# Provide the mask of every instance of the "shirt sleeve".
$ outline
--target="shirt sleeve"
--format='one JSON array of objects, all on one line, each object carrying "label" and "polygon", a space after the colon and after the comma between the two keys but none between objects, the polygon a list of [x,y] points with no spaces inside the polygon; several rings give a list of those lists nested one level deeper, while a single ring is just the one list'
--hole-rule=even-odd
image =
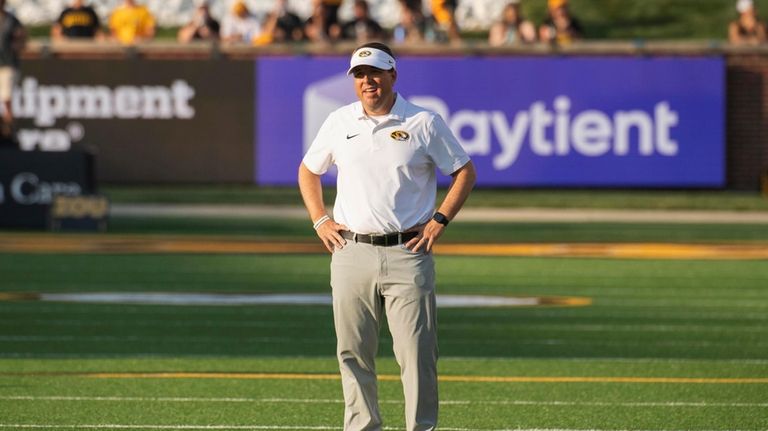
[{"label": "shirt sleeve", "polygon": [[111,13],[108,19],[108,28],[116,30],[117,28],[117,14],[118,13],[115,12]]},{"label": "shirt sleeve", "polygon": [[143,26],[142,26],[145,33],[148,33],[154,26],[155,28],[155,19],[154,17],[148,9],[145,9],[145,17],[143,21]]},{"label": "shirt sleeve", "polygon": [[445,175],[451,175],[471,160],[441,116],[435,114],[430,125],[429,132],[429,141],[427,145],[427,153],[441,172]]},{"label": "shirt sleeve", "polygon": [[303,161],[304,165],[312,172],[318,175],[325,174],[330,167],[334,164],[335,160],[333,155],[334,129],[333,113],[325,121],[318,132],[308,151],[304,156]]}]

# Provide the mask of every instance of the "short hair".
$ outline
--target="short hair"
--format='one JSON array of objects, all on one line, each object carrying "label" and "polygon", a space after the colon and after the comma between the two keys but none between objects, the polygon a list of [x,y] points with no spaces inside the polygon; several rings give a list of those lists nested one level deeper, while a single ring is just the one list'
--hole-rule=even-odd
[{"label": "short hair", "polygon": [[390,47],[383,43],[379,42],[370,42],[362,45],[356,48],[353,53],[362,48],[369,48],[381,50],[389,55],[393,58],[396,58],[393,52]]}]

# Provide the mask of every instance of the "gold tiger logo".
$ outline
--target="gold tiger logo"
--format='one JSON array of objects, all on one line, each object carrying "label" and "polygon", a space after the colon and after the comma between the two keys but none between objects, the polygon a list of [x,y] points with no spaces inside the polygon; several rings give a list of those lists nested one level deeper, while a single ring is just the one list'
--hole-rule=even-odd
[{"label": "gold tiger logo", "polygon": [[372,54],[371,51],[366,50],[364,51],[360,51],[358,54],[359,57],[367,57],[371,55]]},{"label": "gold tiger logo", "polygon": [[390,134],[391,138],[398,141],[404,141],[408,140],[410,136],[407,132],[399,130],[395,131]]}]

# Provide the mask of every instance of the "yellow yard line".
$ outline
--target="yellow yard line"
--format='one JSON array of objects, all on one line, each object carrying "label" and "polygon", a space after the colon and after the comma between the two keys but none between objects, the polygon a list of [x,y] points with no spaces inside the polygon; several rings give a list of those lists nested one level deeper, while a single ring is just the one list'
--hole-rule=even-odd
[{"label": "yellow yard line", "polygon": [[[0,252],[15,253],[203,253],[218,254],[222,253],[269,254],[309,254],[326,253],[325,248],[318,242],[278,242],[242,240],[225,237],[133,235],[59,235],[51,234],[29,235],[9,234],[0,239]],[[442,243],[435,246],[435,253],[443,255],[565,257],[588,257],[628,259],[768,259],[768,244],[690,244],[668,243],[553,243],[475,244]]]},{"label": "yellow yard line", "polygon": [[[709,378],[687,377],[643,377],[625,376],[621,377],[557,376],[478,376],[456,375],[440,375],[439,380],[443,382],[476,383],[627,383],[652,384],[768,384],[768,378]],[[318,374],[306,373],[237,373],[215,372],[164,372],[142,373],[118,373],[103,372],[83,373],[43,373],[0,373],[0,376],[54,376],[79,377],[101,379],[222,379],[245,380],[340,380],[340,375],[333,373]],[[401,376],[389,374],[378,375],[380,381],[399,381]]]},{"label": "yellow yard line", "polygon": [[441,244],[436,247],[436,252],[448,255],[525,256],[560,257],[593,257],[616,258],[652,259],[768,259],[768,245],[742,244],[685,244],[663,243],[569,243],[547,244]]}]

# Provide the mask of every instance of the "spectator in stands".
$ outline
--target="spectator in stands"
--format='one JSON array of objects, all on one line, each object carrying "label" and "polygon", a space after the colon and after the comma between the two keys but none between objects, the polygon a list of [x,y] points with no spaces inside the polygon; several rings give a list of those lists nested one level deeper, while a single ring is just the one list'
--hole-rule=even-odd
[{"label": "spectator in stands", "polygon": [[734,44],[747,45],[756,45],[766,42],[766,28],[764,23],[759,20],[755,7],[752,0],[738,0],[736,6],[739,16],[737,19],[729,24],[729,41]]},{"label": "spectator in stands", "polygon": [[433,22],[424,15],[420,0],[400,0],[401,9],[400,22],[393,28],[393,40],[396,44],[415,43],[433,42],[435,38]]},{"label": "spectator in stands", "polygon": [[556,45],[564,45],[580,39],[583,37],[582,27],[577,19],[571,15],[569,7],[568,0],[548,0],[548,15],[539,30],[539,38],[541,41]]},{"label": "spectator in stands", "polygon": [[197,0],[197,6],[193,14],[192,20],[178,31],[177,38],[179,42],[186,43],[197,40],[201,40],[214,41],[219,39],[220,25],[218,21],[212,17],[209,7],[210,0]]},{"label": "spectator in stands", "polygon": [[313,0],[313,10],[312,14],[306,21],[304,27],[304,31],[307,37],[310,41],[323,43],[338,40],[341,36],[341,28],[338,22],[337,13],[338,7],[328,3],[326,0]]},{"label": "spectator in stands", "polygon": [[51,29],[51,35],[52,39],[58,41],[71,39],[76,40],[103,39],[103,34],[99,17],[91,6],[85,4],[84,0],[73,0],[70,5],[63,10],[54,24]]},{"label": "spectator in stands", "polygon": [[324,14],[324,31],[327,35],[340,30],[340,23],[338,17],[338,12],[343,0],[320,0],[320,2],[323,6],[322,10]]},{"label": "spectator in stands", "polygon": [[223,18],[221,28],[221,38],[224,43],[241,43],[252,44],[256,42],[263,32],[262,20],[249,10],[244,0],[236,0],[232,6],[230,13]]},{"label": "spectator in stands", "polygon": [[109,20],[110,33],[112,38],[125,45],[129,45],[149,41],[155,37],[156,29],[156,20],[147,7],[137,4],[135,0],[124,0],[123,4],[118,6],[113,10]]},{"label": "spectator in stands", "polygon": [[455,42],[459,41],[461,37],[456,20],[455,13],[457,6],[459,0],[431,0],[431,8],[432,16],[438,28],[442,34],[446,35],[448,40]]},{"label": "spectator in stands", "polygon": [[20,63],[19,54],[24,48],[27,38],[27,33],[25,28],[19,20],[10,12],[5,9],[6,0],[0,0],[0,46],[0,97],[4,110],[0,127],[0,138],[5,141],[12,139],[13,135],[14,117],[12,109],[12,94],[14,86],[18,81],[20,76],[19,67]]},{"label": "spectator in stands", "polygon": [[536,42],[536,29],[534,24],[523,17],[520,7],[520,0],[512,0],[504,7],[501,20],[493,24],[489,32],[489,44],[492,46],[516,45]]},{"label": "spectator in stands", "polygon": [[423,12],[423,4],[422,0],[398,0],[401,6],[409,9],[412,11],[419,11]]},{"label": "spectator in stands", "polygon": [[294,13],[287,8],[287,0],[277,0],[275,9],[272,13],[276,16],[275,28],[273,36],[274,42],[298,42],[304,40],[305,36],[303,26],[303,21]]},{"label": "spectator in stands", "polygon": [[366,0],[355,0],[353,7],[354,20],[344,24],[341,28],[341,35],[342,39],[354,40],[361,44],[374,40],[383,40],[386,34],[381,25],[370,16],[369,6]]}]

